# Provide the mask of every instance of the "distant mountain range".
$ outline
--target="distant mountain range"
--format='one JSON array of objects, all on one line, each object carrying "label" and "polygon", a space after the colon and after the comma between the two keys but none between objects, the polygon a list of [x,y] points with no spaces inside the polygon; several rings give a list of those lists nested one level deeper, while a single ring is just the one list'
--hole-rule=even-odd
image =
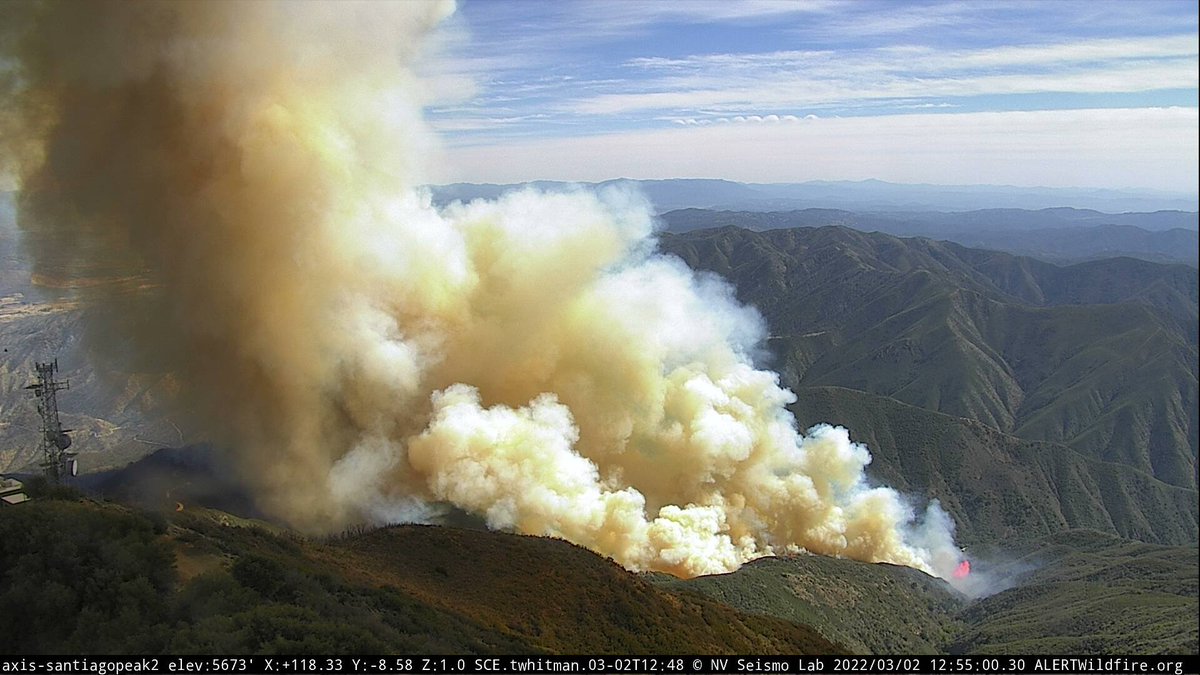
[{"label": "distant mountain range", "polygon": [[1060,207],[1035,210],[1010,208],[952,212],[937,211],[915,212],[861,212],[822,208],[813,208],[781,212],[733,211],[706,209],[680,209],[664,213],[661,217],[671,231],[677,232],[731,225],[757,230],[838,225],[866,231],[878,231],[899,235],[953,234],[958,235],[995,232],[1025,233],[1046,230],[1065,230],[1102,227],[1135,228],[1149,232],[1164,232],[1177,230],[1196,231],[1200,223],[1200,214],[1195,212],[1173,211],[1106,213],[1088,209]]},{"label": "distant mountain range", "polygon": [[1143,190],[1127,190],[1023,187],[978,185],[954,186],[892,183],[876,180],[854,181],[816,181],[801,183],[751,184],[709,179],[631,180],[618,179],[597,183],[571,183],[555,181],[537,181],[521,184],[480,184],[462,183],[430,186],[436,203],[494,197],[526,185],[549,191],[559,191],[576,187],[601,188],[614,185],[629,185],[644,193],[658,212],[687,208],[757,211],[781,211],[814,208],[842,209],[859,212],[880,211],[959,211],[1007,208],[1033,210],[1060,207],[1069,207],[1114,213],[1165,210],[1198,211],[1197,195]]},{"label": "distant mountain range", "polygon": [[951,241],[970,247],[1004,251],[1059,263],[1065,263],[1124,256],[1159,262],[1187,264],[1196,267],[1200,258],[1200,235],[1197,231],[1199,214],[1192,212],[1168,211],[1110,214],[1090,210],[1059,208],[1037,210],[993,209],[964,212],[861,213],[834,209],[810,209],[782,212],[720,211],[700,209],[683,209],[666,212],[660,216],[669,233],[732,226],[757,231],[798,227],[843,226],[866,232],[881,232],[901,236],[919,236]]},{"label": "distant mountain range", "polygon": [[698,269],[720,273],[735,284],[739,299],[758,307],[768,322],[774,366],[799,398],[793,409],[802,425],[825,421],[846,425],[876,455],[870,471],[882,482],[940,499],[955,517],[965,541],[1000,541],[1037,536],[1072,527],[1086,527],[1153,542],[1193,543],[1197,532],[1197,270],[1120,258],[1066,267],[924,239],[905,239],[835,227],[757,232],[727,227],[662,236],[661,246]]},{"label": "distant mountain range", "polygon": [[545,181],[510,185],[458,184],[430,187],[436,204],[495,197],[526,186],[553,192],[584,188],[595,189],[625,185],[642,192],[651,202],[670,233],[731,225],[757,231],[798,227],[844,226],[863,231],[948,240],[971,247],[999,250],[1062,264],[1122,256],[1160,262],[1200,265],[1200,218],[1194,197],[1098,190],[1034,189],[993,186],[942,186],[893,184],[877,181],[755,185],[718,180],[679,179],[655,181],[618,180],[586,184]]}]

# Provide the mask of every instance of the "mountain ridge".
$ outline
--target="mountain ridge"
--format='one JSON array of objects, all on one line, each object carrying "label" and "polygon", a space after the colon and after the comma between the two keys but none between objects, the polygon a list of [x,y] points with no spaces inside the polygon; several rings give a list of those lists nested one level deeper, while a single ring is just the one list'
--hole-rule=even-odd
[{"label": "mountain ridge", "polygon": [[[788,387],[843,386],[891,397],[936,411],[970,418],[1028,439],[1061,442],[1096,458],[1121,461],[1177,485],[1196,488],[1197,423],[1196,270],[1136,261],[1112,261],[1062,268],[996,253],[983,252],[921,238],[905,239],[835,227],[754,232],[730,227],[661,237],[661,247],[697,269],[722,275],[734,284],[739,301],[758,307],[769,328],[772,363]],[[1104,287],[1086,284],[1099,272],[1114,276]]]},{"label": "mountain ridge", "polygon": [[1066,264],[1104,258],[1127,256],[1157,262],[1199,266],[1200,235],[1197,231],[1197,213],[1182,211],[1110,214],[1078,209],[1045,209],[1038,211],[1015,209],[995,209],[965,212],[922,212],[904,213],[868,212],[823,208],[811,208],[782,212],[728,211],[689,208],[669,211],[659,216],[667,232],[677,233],[731,226],[757,231],[803,227],[842,226],[865,232],[879,232],[904,237],[920,237],[952,241],[965,247],[989,249]]},{"label": "mountain ridge", "polygon": [[874,458],[867,471],[872,480],[922,499],[937,499],[957,524],[959,542],[969,547],[994,542],[1024,541],[1070,529],[1086,528],[1128,538],[1169,545],[1194,545],[1200,516],[1196,490],[1172,485],[1120,463],[1097,459],[1060,444],[1019,438],[968,418],[933,411],[888,397],[842,387],[805,387],[797,390],[797,401],[789,406],[802,428],[822,422],[849,428],[852,440],[866,445]]},{"label": "mountain ridge", "polygon": [[1038,209],[1068,207],[1114,212],[1173,210],[1197,211],[1197,195],[1147,190],[1133,190],[966,185],[903,184],[871,179],[859,181],[812,181],[800,183],[745,183],[713,178],[639,179],[618,178],[597,182],[539,181],[505,184],[456,183],[428,186],[436,203],[495,197],[505,192],[526,187],[554,190],[582,187],[594,189],[614,185],[631,186],[645,194],[659,212],[688,207],[776,211],[811,207],[840,208],[875,211],[925,211],[1009,208]]}]

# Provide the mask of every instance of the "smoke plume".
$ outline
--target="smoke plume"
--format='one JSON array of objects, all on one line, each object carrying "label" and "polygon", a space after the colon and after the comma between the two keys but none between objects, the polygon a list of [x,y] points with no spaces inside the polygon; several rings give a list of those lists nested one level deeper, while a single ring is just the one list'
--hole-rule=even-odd
[{"label": "smoke plume", "polygon": [[865,483],[869,453],[840,428],[818,426],[801,436],[785,407],[795,396],[752,360],[764,332],[757,313],[736,303],[727,285],[656,253],[648,206],[628,192],[545,194],[532,190],[437,211],[420,188],[420,164],[433,148],[420,116],[425,88],[409,69],[425,35],[454,9],[446,3],[121,2],[5,4],[2,18],[4,155],[20,189],[19,219],[42,275],[101,275],[106,281],[78,290],[92,311],[91,340],[98,354],[133,359],[126,367],[170,374],[172,405],[192,422],[191,433],[236,448],[245,471],[261,485],[265,509],[302,530],[327,531],[355,522],[419,519],[444,502],[478,514],[492,527],[563,537],[610,556],[627,567],[690,575],[727,571],[759,556],[798,550],[913,566],[948,578],[962,559],[940,509],[919,523],[897,492]]}]

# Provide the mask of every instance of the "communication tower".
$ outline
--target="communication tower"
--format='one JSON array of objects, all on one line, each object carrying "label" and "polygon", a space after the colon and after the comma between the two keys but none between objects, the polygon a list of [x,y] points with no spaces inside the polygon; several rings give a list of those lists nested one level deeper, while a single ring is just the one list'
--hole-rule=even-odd
[{"label": "communication tower", "polygon": [[57,381],[54,376],[58,369],[57,358],[52,362],[35,364],[38,380],[24,388],[31,390],[38,401],[38,409],[42,422],[40,448],[43,459],[42,465],[46,475],[50,480],[58,482],[77,473],[76,453],[67,452],[72,442],[68,433],[71,429],[63,429],[60,421],[56,393],[61,390],[69,389],[69,381]]}]

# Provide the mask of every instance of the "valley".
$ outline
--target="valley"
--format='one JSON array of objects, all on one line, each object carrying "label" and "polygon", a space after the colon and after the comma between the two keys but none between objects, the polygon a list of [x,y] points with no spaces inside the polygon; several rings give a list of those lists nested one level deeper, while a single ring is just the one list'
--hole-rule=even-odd
[{"label": "valley", "polygon": [[[469,0],[0,2],[0,644],[5,672],[219,672],[264,662],[207,657],[297,655],[282,670],[505,672],[918,672],[1197,672],[1200,644],[1200,124],[1197,2],[871,2],[755,0],[496,2]],[[435,655],[582,655],[590,660],[446,658]],[[673,655],[664,671],[646,659],[590,657]],[[928,660],[831,657],[932,655]]]},{"label": "valley", "polygon": [[5,340],[0,457],[10,473],[31,465],[32,403],[22,395],[34,361],[57,353],[73,388],[62,399],[64,420],[74,431],[85,474],[75,483],[93,499],[61,494],[0,513],[10,543],[3,553],[10,573],[0,607],[25,606],[20,556],[58,556],[20,530],[59,531],[103,549],[111,533],[131,528],[144,551],[154,590],[137,591],[149,624],[118,637],[121,610],[87,594],[88,572],[52,578],[66,601],[102,628],[91,635],[46,617],[9,630],[7,646],[20,650],[109,649],[228,651],[353,649],[469,653],[945,653],[950,654],[1193,653],[1197,650],[1196,268],[1128,259],[1108,259],[1066,266],[947,242],[830,227],[758,230],[729,226],[661,234],[660,247],[702,273],[718,274],[763,315],[769,337],[760,356],[798,396],[789,408],[801,429],[823,422],[843,426],[873,454],[868,476],[913,497],[915,509],[934,498],[951,517],[974,570],[968,595],[911,568],[805,555],[759,558],[733,573],[682,580],[661,573],[631,573],[564,541],[488,532],[477,518],[450,508],[434,525],[358,530],[328,539],[302,537],[264,522],[254,503],[254,490],[223,452],[201,446],[168,447],[184,438],[174,423],[153,413],[171,382],[160,375],[94,371],[85,348],[83,309],[68,295],[31,281],[14,238],[5,239],[6,271],[0,328]]}]

